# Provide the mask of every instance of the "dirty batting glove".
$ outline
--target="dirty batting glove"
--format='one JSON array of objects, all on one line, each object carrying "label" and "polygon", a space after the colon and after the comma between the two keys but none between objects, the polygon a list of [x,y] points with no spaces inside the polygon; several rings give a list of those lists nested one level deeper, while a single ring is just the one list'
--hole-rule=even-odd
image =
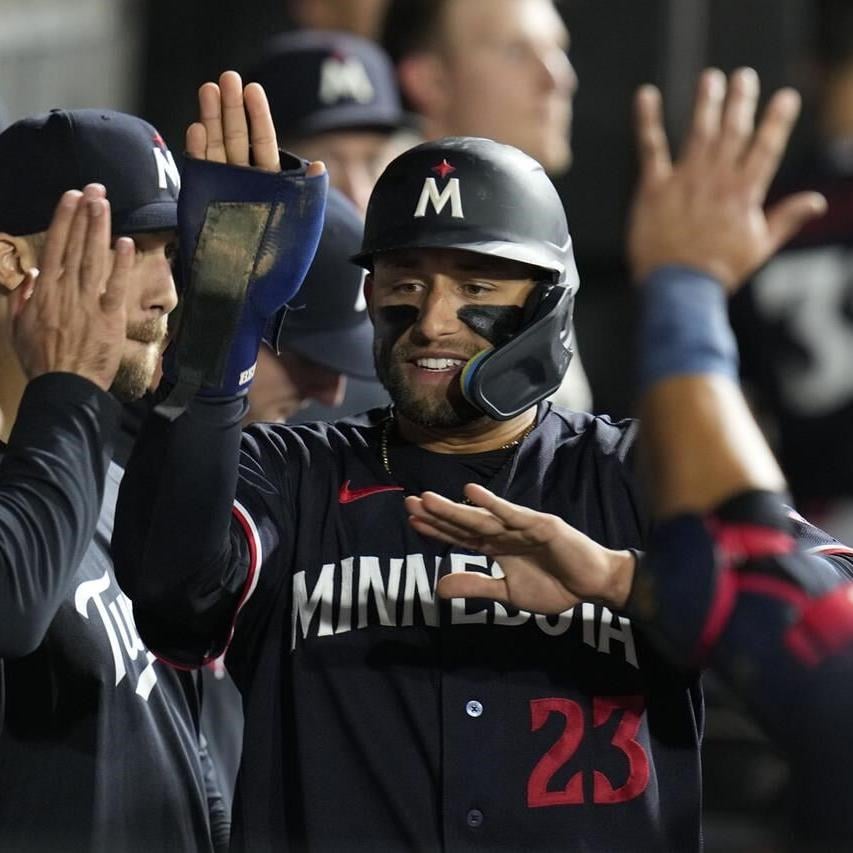
[{"label": "dirty batting glove", "polygon": [[327,174],[306,177],[308,163],[282,151],[282,171],[278,173],[191,158],[186,158],[178,207],[178,222],[184,289],[178,330],[163,359],[164,379],[174,386],[156,410],[170,420],[180,416],[193,396],[224,397],[246,394],[253,377],[259,348],[270,318],[296,294],[314,257],[322,229],[328,181]]}]

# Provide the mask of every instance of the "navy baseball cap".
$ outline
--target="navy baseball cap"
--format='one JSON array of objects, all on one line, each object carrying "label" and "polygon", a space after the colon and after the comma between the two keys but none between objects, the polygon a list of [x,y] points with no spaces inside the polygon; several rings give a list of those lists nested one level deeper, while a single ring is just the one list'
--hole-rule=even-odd
[{"label": "navy baseball cap", "polygon": [[14,122],[0,134],[0,231],[16,236],[44,231],[49,225],[57,203],[64,192],[71,189],[82,189],[88,182],[105,185],[111,206],[113,234],[127,234],[177,228],[177,200],[180,183],[179,173],[171,153],[156,128],[139,118],[115,111],[90,109],[55,110]]},{"label": "navy baseball cap", "polygon": [[391,133],[406,123],[399,96],[394,68],[382,48],[370,41],[349,33],[333,31],[311,30],[281,34],[268,43],[262,61],[248,76],[248,80],[259,82],[267,93],[275,125],[280,136],[286,139],[301,138],[328,131],[345,130],[375,130]]},{"label": "navy baseball cap", "polygon": [[311,361],[345,375],[365,379],[375,378],[373,355],[373,327],[368,315],[363,289],[365,271],[353,266],[349,257],[359,249],[363,227],[358,210],[343,194],[330,187],[327,199],[324,227],[314,260],[300,290],[287,307],[274,318],[273,323],[279,327],[273,338],[277,352],[291,350]]}]

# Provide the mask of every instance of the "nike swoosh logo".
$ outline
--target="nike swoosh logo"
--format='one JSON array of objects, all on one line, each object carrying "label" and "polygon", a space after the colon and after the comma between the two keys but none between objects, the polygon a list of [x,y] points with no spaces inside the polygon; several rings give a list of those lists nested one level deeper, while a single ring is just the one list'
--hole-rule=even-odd
[{"label": "nike swoosh logo", "polygon": [[350,489],[350,481],[348,480],[339,487],[339,503],[344,504],[350,503],[380,493],[394,491],[404,491],[403,486],[378,485],[355,489]]}]

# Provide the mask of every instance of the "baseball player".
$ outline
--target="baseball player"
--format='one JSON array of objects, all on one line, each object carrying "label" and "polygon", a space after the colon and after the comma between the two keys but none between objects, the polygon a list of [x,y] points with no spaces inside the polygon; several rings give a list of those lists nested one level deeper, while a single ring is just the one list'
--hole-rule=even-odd
[{"label": "baseball player", "polygon": [[[198,699],[192,676],[161,665],[144,646],[135,627],[129,602],[117,586],[108,547],[121,468],[110,458],[126,449],[117,400],[139,397],[151,381],[165,334],[166,316],[177,304],[170,263],[175,237],[178,178],[170,153],[155,128],[135,117],[103,110],[54,111],[17,122],[0,134],[0,282],[5,323],[0,371],[3,410],[10,433],[1,468],[20,494],[7,495],[3,503],[4,557],[0,621],[0,848],[6,850],[138,851],[169,850],[204,851],[212,849],[206,770],[197,731]],[[22,346],[22,336],[40,329],[39,346]],[[217,826],[217,842],[227,841],[227,827]],[[64,190],[88,181],[84,194]],[[121,236],[110,253],[110,233]],[[39,454],[24,468],[26,452]],[[14,341],[18,357],[8,354]]]},{"label": "baseball player", "polygon": [[[508,849],[687,850],[701,847],[699,745],[703,711],[696,673],[671,666],[624,613],[637,550],[645,546],[646,514],[627,458],[637,426],[559,410],[541,401],[559,384],[569,361],[568,332],[578,279],[562,204],[540,165],[516,149],[483,139],[460,138],[428,143],[399,156],[385,171],[372,194],[359,263],[365,266],[377,369],[395,404],[359,419],[297,427],[255,425],[240,435],[246,385],[264,322],[237,298],[230,310],[230,342],[190,400],[192,374],[181,357],[202,344],[184,325],[166,364],[165,402],[143,430],[122,487],[113,542],[119,574],[148,644],[181,666],[196,666],[228,649],[226,663],[245,699],[245,743],[234,806],[234,849]],[[180,210],[182,240],[196,249],[192,269],[216,271],[204,251],[211,242],[209,212],[238,195],[235,176],[247,173],[249,139],[256,168],[277,177],[278,149],[258,92],[229,73],[200,91],[201,122],[188,131],[189,162],[181,201],[193,193],[193,167],[222,182],[221,193],[207,185],[200,201]],[[585,583],[540,610],[531,597],[465,600],[473,585],[521,573],[555,591],[539,562],[570,557],[582,562]],[[509,550],[495,526],[473,539],[441,511],[466,510],[489,523],[501,499],[548,520],[555,545]],[[761,124],[759,165],[770,174],[791,125],[771,111]],[[268,276],[245,280],[254,313],[291,298],[301,259],[272,297]],[[688,263],[691,255],[665,243],[657,264]],[[750,104],[733,94],[732,109],[742,124]],[[306,233],[305,220],[293,214],[292,234]],[[790,220],[773,235],[780,242],[797,224]],[[193,284],[202,292],[210,285],[196,272]],[[176,418],[175,398],[189,400]],[[237,266],[252,270],[250,253]]]},{"label": "baseball player", "polygon": [[[707,133],[706,145],[693,144],[684,159],[673,169],[662,126],[659,92],[644,88],[637,97],[642,171],[629,242],[634,276],[644,283],[639,356],[644,443],[659,522],[647,553],[628,571],[633,577],[623,606],[669,658],[683,666],[711,665],[742,696],[765,729],[791,759],[795,794],[790,811],[796,833],[792,849],[848,849],[853,836],[849,788],[850,735],[846,720],[853,705],[853,585],[849,584],[850,549],[828,540],[786,505],[785,481],[738,388],[737,351],[727,317],[725,298],[799,225],[827,208],[823,196],[805,191],[761,213],[760,203],[772,172],[764,150],[778,150],[772,127],[790,125],[798,107],[795,92],[780,92],[770,104],[764,124],[752,141],[749,128],[758,90],[755,74],[747,69],[734,75],[724,113],[725,77],[718,71],[704,75],[694,123]],[[584,544],[546,515],[517,507],[471,486],[469,497],[490,511],[453,505],[434,496],[409,499],[416,526],[453,543],[494,552],[507,572],[504,580],[457,576],[443,581],[442,594],[486,597],[547,612],[593,593]]]},{"label": "baseball player", "polygon": [[393,67],[382,49],[372,41],[350,33],[330,30],[307,30],[279,34],[266,45],[263,58],[246,77],[260,83],[268,95],[275,124],[282,142],[288,149],[310,159],[323,161],[327,166],[330,184],[350,198],[363,214],[374,183],[393,155],[387,155],[391,138],[405,123]]}]

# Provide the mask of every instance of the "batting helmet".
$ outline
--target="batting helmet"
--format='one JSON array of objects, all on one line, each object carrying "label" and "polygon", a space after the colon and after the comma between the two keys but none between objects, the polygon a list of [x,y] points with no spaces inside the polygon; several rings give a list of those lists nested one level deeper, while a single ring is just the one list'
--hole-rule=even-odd
[{"label": "batting helmet", "polygon": [[579,280],[563,205],[555,188],[537,161],[513,147],[482,138],[447,138],[417,146],[396,157],[378,180],[368,204],[362,249],[352,260],[371,270],[377,253],[406,249],[455,248],[529,264],[542,271],[542,279],[525,308],[523,325],[510,341],[478,354],[468,362],[461,376],[463,394],[471,403],[496,420],[508,420],[557,390],[571,360],[572,311]]}]

